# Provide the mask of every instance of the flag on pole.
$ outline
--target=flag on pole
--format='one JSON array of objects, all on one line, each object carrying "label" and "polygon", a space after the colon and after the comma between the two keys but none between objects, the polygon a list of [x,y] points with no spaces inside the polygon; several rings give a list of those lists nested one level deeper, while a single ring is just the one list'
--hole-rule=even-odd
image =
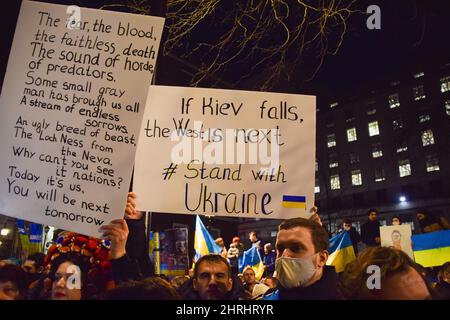
[{"label": "flag on pole", "polygon": [[244,253],[239,259],[239,272],[242,273],[245,267],[248,266],[252,267],[252,268],[255,272],[255,277],[258,281],[262,278],[264,271],[264,264],[260,254],[259,249],[255,246],[254,246],[248,250],[244,251]]},{"label": "flag on pole", "polygon": [[222,250],[216,243],[206,228],[201,220],[199,215],[197,215],[196,220],[196,224],[194,242],[194,248],[196,253],[194,261],[196,261],[202,256],[210,254],[220,254]]},{"label": "flag on pole", "polygon": [[330,239],[329,252],[329,256],[326,264],[334,266],[337,272],[343,272],[346,265],[356,259],[354,249],[350,238],[350,234],[344,230],[344,231],[335,236]]}]

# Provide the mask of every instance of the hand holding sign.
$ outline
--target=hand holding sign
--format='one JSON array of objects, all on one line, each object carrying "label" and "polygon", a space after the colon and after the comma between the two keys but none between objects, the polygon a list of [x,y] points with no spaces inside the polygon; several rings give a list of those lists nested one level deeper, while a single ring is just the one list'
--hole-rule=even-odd
[{"label": "hand holding sign", "polygon": [[108,225],[102,226],[99,230],[100,233],[102,233],[102,239],[106,239],[111,241],[111,247],[110,251],[111,255],[111,259],[118,259],[126,255],[126,244],[128,237],[129,232],[127,224],[124,219],[118,219],[113,221]]},{"label": "hand holding sign", "polygon": [[136,195],[133,191],[128,193],[127,201],[124,218],[126,219],[133,220],[140,220],[142,217],[142,212],[136,210]]}]

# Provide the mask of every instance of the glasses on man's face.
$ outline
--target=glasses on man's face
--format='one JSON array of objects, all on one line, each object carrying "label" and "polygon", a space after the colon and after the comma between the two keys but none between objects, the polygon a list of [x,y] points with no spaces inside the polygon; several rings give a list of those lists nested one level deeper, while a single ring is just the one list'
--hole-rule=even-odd
[{"label": "glasses on man's face", "polygon": [[348,228],[352,227],[350,225],[346,224],[344,224],[344,227]]}]

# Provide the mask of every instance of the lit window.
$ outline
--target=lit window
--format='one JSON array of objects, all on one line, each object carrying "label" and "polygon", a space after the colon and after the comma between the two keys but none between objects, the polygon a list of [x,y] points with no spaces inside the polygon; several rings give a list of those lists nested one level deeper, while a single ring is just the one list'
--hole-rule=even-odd
[{"label": "lit window", "polygon": [[404,152],[408,150],[408,148],[406,142],[403,142],[399,144],[396,151],[398,153]]},{"label": "lit window", "polygon": [[377,143],[372,145],[372,157],[374,158],[378,158],[383,156],[382,148],[380,143]]},{"label": "lit window", "polygon": [[340,183],[339,176],[337,173],[336,175],[332,175],[330,178],[330,184],[331,190],[336,190],[340,189]]},{"label": "lit window", "polygon": [[443,93],[449,91],[450,91],[450,76],[446,76],[448,77],[443,78],[439,81],[441,81],[441,92]]},{"label": "lit window", "polygon": [[318,169],[318,162],[316,159],[315,164],[315,170],[317,173]]},{"label": "lit window", "polygon": [[419,118],[419,122],[422,123],[426,122],[430,120],[430,116],[427,114],[422,114],[424,115],[420,115]]},{"label": "lit window", "polygon": [[331,168],[335,168],[339,166],[338,161],[337,154],[331,154],[329,157],[329,167]]},{"label": "lit window", "polygon": [[333,102],[335,103],[330,104],[330,108],[334,108],[334,107],[338,106],[338,102]]},{"label": "lit window", "polygon": [[382,168],[376,168],[375,171],[375,182],[378,182],[385,181],[385,176],[384,169]]},{"label": "lit window", "polygon": [[350,163],[353,164],[359,163],[360,159],[359,161],[359,154],[357,153],[350,153]]},{"label": "lit window", "polygon": [[372,109],[371,109],[367,111],[367,115],[372,115],[376,114],[376,109],[374,108]]},{"label": "lit window", "polygon": [[441,170],[440,169],[437,156],[433,154],[434,155],[428,155],[426,161],[426,166],[427,172],[437,171]]},{"label": "lit window", "polygon": [[352,182],[352,186],[358,186],[362,185],[362,178],[361,171],[359,170],[353,170],[351,173]]},{"label": "lit window", "polygon": [[315,193],[320,193],[320,186],[315,186]]},{"label": "lit window", "polygon": [[400,106],[399,96],[397,93],[395,94],[390,95],[388,99],[390,108],[392,109]]},{"label": "lit window", "polygon": [[433,133],[431,129],[427,129],[429,130],[422,131],[421,137],[423,146],[433,145],[435,143]]},{"label": "lit window", "polygon": [[327,144],[328,148],[333,147],[337,146],[336,145],[335,134],[331,134],[327,135]]},{"label": "lit window", "polygon": [[445,106],[446,114],[449,115],[450,115],[450,100],[448,100],[445,102]]},{"label": "lit window", "polygon": [[420,72],[415,74],[414,73],[414,78],[417,79],[423,77],[425,75],[424,72]]},{"label": "lit window", "polygon": [[380,131],[379,133],[378,121],[373,121],[368,124],[369,136],[372,136],[379,135]]},{"label": "lit window", "polygon": [[356,141],[357,139],[356,128],[349,128],[351,129],[347,129],[347,138],[348,142]]},{"label": "lit window", "polygon": [[393,129],[396,130],[401,129],[403,126],[402,120],[401,119],[397,119],[392,121]]},{"label": "lit window", "polygon": [[410,165],[409,160],[403,160],[399,161],[399,167],[398,165],[399,172],[399,176],[402,177],[408,176],[411,175],[411,169]]},{"label": "lit window", "polygon": [[424,89],[424,86],[422,85],[418,86],[413,88],[413,92],[414,100],[417,101],[427,98],[426,97]]}]

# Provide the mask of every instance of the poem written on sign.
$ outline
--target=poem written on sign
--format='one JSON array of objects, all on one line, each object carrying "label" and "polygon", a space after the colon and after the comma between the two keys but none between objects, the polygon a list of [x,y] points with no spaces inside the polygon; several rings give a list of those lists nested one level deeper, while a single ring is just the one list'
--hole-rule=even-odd
[{"label": "poem written on sign", "polygon": [[83,10],[76,24],[69,20],[62,10],[52,10],[54,5],[44,5],[29,12],[26,25],[28,36],[25,43],[26,51],[22,53],[26,60],[21,62],[22,70],[16,70],[13,82],[18,91],[8,99],[15,105],[7,111],[2,104],[2,113],[7,112],[11,123],[1,124],[9,127],[9,149],[5,149],[3,157],[10,161],[2,161],[6,195],[15,199],[28,199],[42,204],[42,211],[37,214],[70,222],[74,221],[98,226],[118,215],[123,215],[123,204],[119,211],[114,204],[114,194],[119,195],[127,191],[137,139],[137,127],[140,123],[147,90],[154,70],[162,26],[150,23],[133,25],[132,15],[115,15],[97,10]]}]

